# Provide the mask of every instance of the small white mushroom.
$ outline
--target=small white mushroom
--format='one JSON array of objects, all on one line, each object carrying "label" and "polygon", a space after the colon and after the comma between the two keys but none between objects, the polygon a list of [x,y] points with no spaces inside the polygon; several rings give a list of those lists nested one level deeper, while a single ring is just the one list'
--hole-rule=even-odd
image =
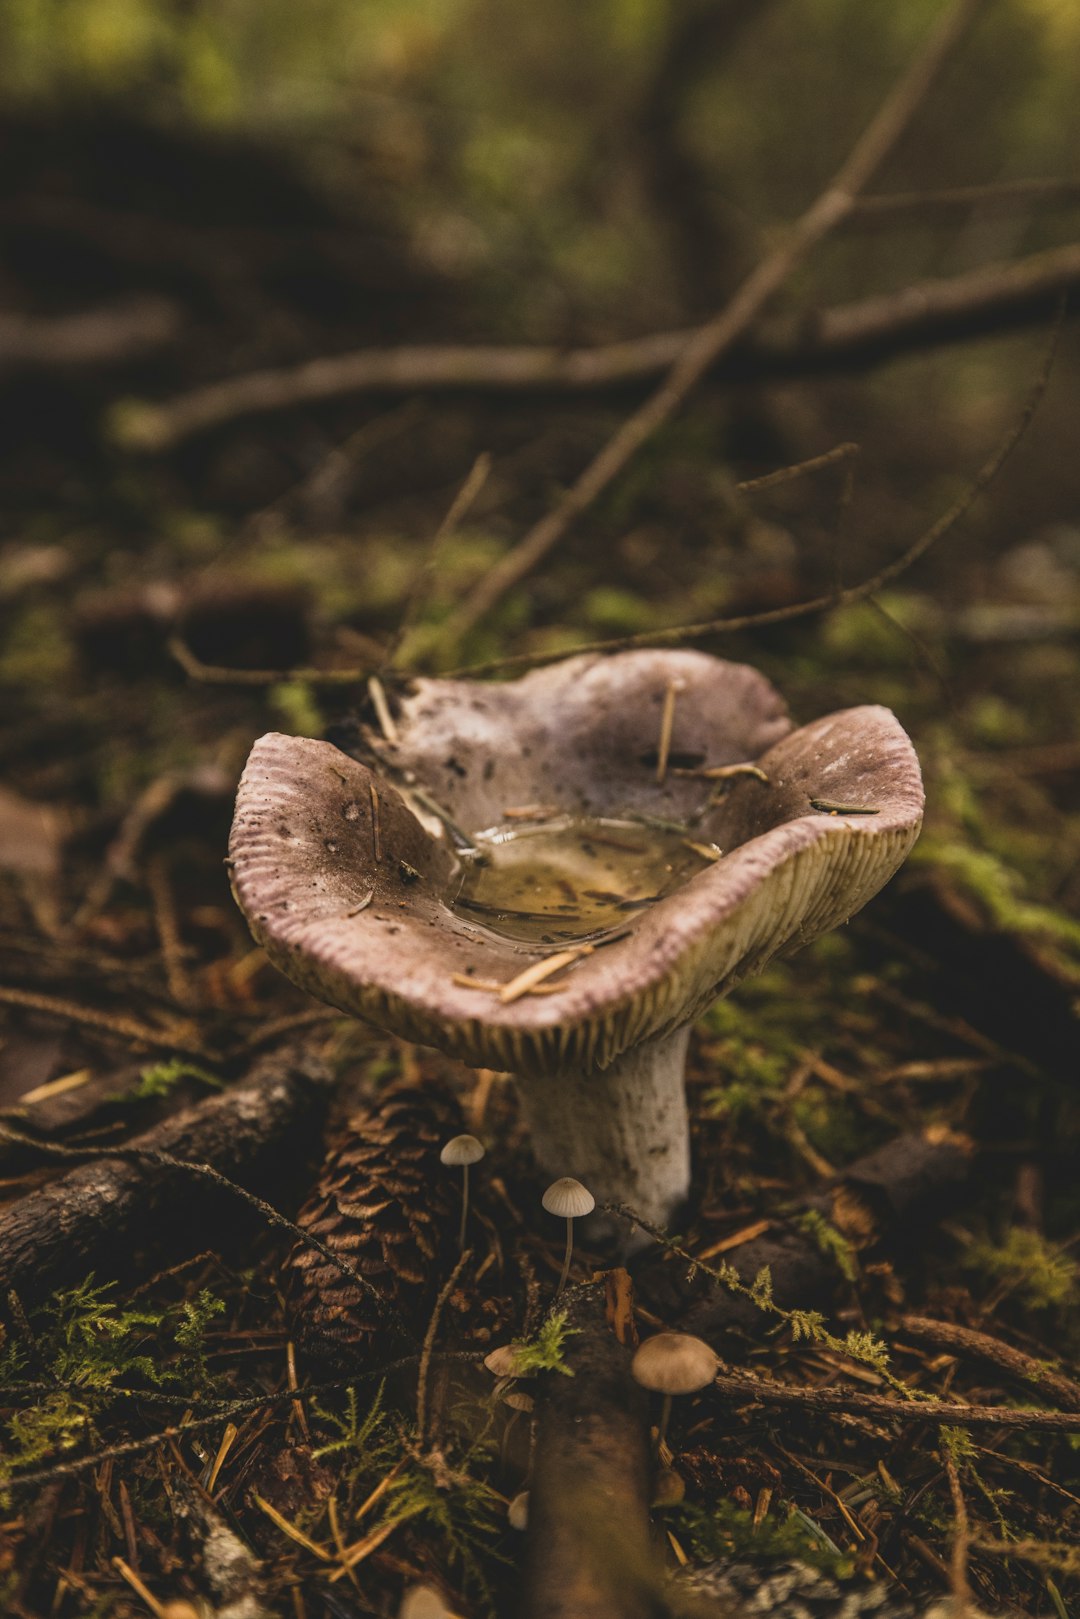
[{"label": "small white mushroom", "polygon": [[675,1332],[660,1332],[645,1341],[636,1351],[631,1364],[631,1373],[639,1385],[663,1395],[663,1403],[657,1441],[658,1447],[663,1443],[668,1424],[673,1396],[698,1392],[712,1383],[719,1367],[719,1359],[709,1345],[696,1336]]},{"label": "small white mushroom", "polygon": [[461,1134],[449,1140],[441,1149],[439,1161],[446,1166],[462,1168],[463,1180],[462,1209],[459,1236],[459,1249],[464,1252],[469,1195],[469,1166],[485,1157],[485,1149],[477,1138],[469,1134]]},{"label": "small white mushroom", "polygon": [[568,1278],[573,1246],[573,1220],[590,1214],[595,1209],[595,1198],[581,1182],[571,1177],[562,1177],[551,1184],[543,1194],[542,1203],[545,1210],[554,1215],[565,1219],[567,1227],[565,1257],[556,1295],[561,1294]]},{"label": "small white mushroom", "polygon": [[516,1495],[509,1503],[507,1517],[509,1525],[516,1530],[523,1531],[527,1528],[529,1503],[529,1491],[525,1490]]},{"label": "small white mushroom", "polygon": [[518,1366],[519,1358],[517,1348],[512,1344],[497,1346],[484,1358],[483,1365],[493,1376],[502,1379],[511,1379],[523,1375]]},{"label": "small white mushroom", "polygon": [[399,1611],[399,1619],[451,1619],[451,1612],[446,1606],[438,1592],[427,1584],[410,1587],[405,1593]]}]

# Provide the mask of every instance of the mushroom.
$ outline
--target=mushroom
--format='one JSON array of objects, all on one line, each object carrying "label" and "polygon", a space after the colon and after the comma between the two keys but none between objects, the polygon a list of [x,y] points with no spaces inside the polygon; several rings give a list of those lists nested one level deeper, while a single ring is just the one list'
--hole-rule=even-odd
[{"label": "mushroom", "polygon": [[444,1166],[461,1167],[463,1176],[462,1199],[462,1208],[459,1232],[459,1249],[464,1253],[469,1197],[469,1166],[485,1157],[485,1149],[476,1137],[469,1134],[460,1134],[447,1141],[440,1152],[440,1161]]},{"label": "mushroom", "polygon": [[440,1594],[430,1585],[418,1585],[409,1588],[404,1594],[399,1611],[399,1619],[454,1619],[451,1610],[447,1608]]},{"label": "mushroom", "polygon": [[924,797],[914,749],[894,716],[882,707],[851,708],[794,729],[778,692],[754,670],[695,652],[651,651],[574,657],[503,684],[418,678],[396,700],[393,738],[366,732],[356,759],[327,742],[272,734],[255,743],[240,784],[231,840],[232,886],[254,934],[277,967],[318,997],[374,1024],[480,1066],[515,1073],[540,1168],[587,1179],[602,1203],[629,1205],[649,1223],[667,1223],[690,1189],[690,1155],[684,1072],[689,1027],[708,1005],[772,959],[847,920],[884,884],[906,857],[919,832]]},{"label": "mushroom", "polygon": [[507,1515],[509,1525],[516,1530],[523,1531],[527,1528],[529,1511],[529,1499],[530,1493],[527,1489],[520,1492],[511,1499],[508,1506]]},{"label": "mushroom", "polygon": [[673,1396],[698,1392],[712,1383],[719,1367],[719,1358],[707,1343],[692,1335],[675,1332],[659,1332],[638,1347],[631,1362],[631,1374],[641,1386],[664,1395],[657,1439],[657,1450],[663,1445],[669,1420]]},{"label": "mushroom", "polygon": [[581,1182],[571,1177],[563,1177],[550,1185],[542,1196],[542,1205],[547,1212],[566,1220],[566,1243],[564,1260],[556,1295],[561,1294],[568,1278],[573,1246],[573,1224],[575,1219],[585,1217],[592,1213],[595,1207],[595,1198]]}]

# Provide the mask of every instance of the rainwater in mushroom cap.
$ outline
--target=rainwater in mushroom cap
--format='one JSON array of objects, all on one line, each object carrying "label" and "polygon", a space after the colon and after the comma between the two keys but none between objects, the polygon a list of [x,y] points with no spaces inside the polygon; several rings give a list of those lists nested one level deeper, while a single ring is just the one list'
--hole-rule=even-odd
[{"label": "rainwater in mushroom cap", "polygon": [[362,761],[325,742],[270,734],[255,743],[240,785],[231,841],[233,889],[255,936],[281,971],[315,995],[384,1029],[519,1078],[536,1158],[549,1175],[581,1177],[603,1202],[625,1202],[650,1221],[666,1222],[690,1187],[689,1138],[683,1074],[689,1025],[703,1009],[765,963],[847,920],[890,878],[917,838],[924,800],[917,758],[896,717],[882,707],[851,708],[794,730],[781,697],[764,677],[747,667],[693,652],[643,651],[607,657],[579,656],[504,684],[428,679],[412,681],[397,707],[391,734],[368,734]]}]

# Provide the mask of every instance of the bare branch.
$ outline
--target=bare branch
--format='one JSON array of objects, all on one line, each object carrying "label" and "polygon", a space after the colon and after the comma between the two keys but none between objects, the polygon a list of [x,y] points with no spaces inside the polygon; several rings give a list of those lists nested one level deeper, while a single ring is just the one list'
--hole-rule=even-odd
[{"label": "bare branch", "polygon": [[1007,212],[1023,209],[1031,205],[1068,207],[1080,202],[1080,180],[1064,178],[1038,177],[917,192],[880,193],[864,196],[857,201],[849,225],[891,225],[906,218],[920,218],[937,214],[954,214],[968,210],[983,212]]},{"label": "bare branch", "polygon": [[906,1424],[925,1422],[938,1426],[1023,1430],[1033,1432],[1080,1432],[1080,1413],[1039,1409],[968,1405],[961,1402],[918,1399],[909,1400],[833,1387],[807,1387],[765,1381],[749,1375],[721,1373],[713,1383],[718,1392],[735,1401],[739,1400],[784,1408],[800,1408],[811,1414],[833,1413],[902,1421]]},{"label": "bare branch", "polygon": [[[143,402],[125,408],[121,437],[128,447],[164,451],[194,434],[246,414],[270,413],[348,395],[452,392],[512,395],[534,392],[598,393],[648,385],[664,374],[689,343],[692,333],[676,330],[589,348],[432,345],[363,350],[227,379],[156,404]],[[1008,263],[990,265],[953,277],[924,280],[902,290],[824,309],[766,320],[756,325],[708,370],[710,379],[734,384],[865,367],[903,352],[959,340],[1044,318],[1061,294],[1080,285],[1080,244],[1070,244]]]},{"label": "bare branch", "polygon": [[45,369],[121,362],[176,340],[179,327],[179,312],[175,304],[157,297],[145,296],[95,309],[65,315],[41,316],[11,313],[0,315],[0,368]]},{"label": "bare branch", "polygon": [[670,646],[794,620],[838,607],[849,606],[872,597],[903,574],[962,519],[979,495],[990,485],[1027,430],[1048,385],[1063,322],[1062,308],[1042,365],[1021,412],[967,488],[961,493],[949,508],[900,555],[871,578],[859,584],[800,602],[760,612],[588,643],[551,653],[523,655],[455,669],[449,675],[478,677],[535,667],[581,653],[605,653],[642,646]]},{"label": "bare branch", "polygon": [[747,330],[809,252],[850,212],[855,198],[888,155],[923,102],[939,72],[979,10],[979,0],[954,0],[914,61],[901,76],[829,184],[735,292],[728,304],[690,339],[659,388],[622,425],[557,504],[487,575],[445,627],[446,645],[455,645],[522,579],[553,551],[576,519],[608,488],[659,428],[670,419],[709,370]]}]

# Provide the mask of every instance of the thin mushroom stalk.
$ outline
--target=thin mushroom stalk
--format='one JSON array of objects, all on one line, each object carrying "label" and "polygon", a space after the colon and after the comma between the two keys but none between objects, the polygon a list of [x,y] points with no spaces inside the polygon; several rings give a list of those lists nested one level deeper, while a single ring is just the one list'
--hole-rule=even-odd
[{"label": "thin mushroom stalk", "polygon": [[568,1279],[572,1257],[574,1234],[573,1230],[574,1220],[591,1214],[595,1207],[595,1199],[585,1186],[574,1177],[562,1177],[547,1188],[542,1199],[543,1206],[547,1212],[566,1219],[566,1238],[564,1260],[556,1293],[556,1297],[562,1294]]},{"label": "thin mushroom stalk", "polygon": [[573,1221],[570,1217],[566,1219],[566,1240],[563,1264],[556,1292],[556,1297],[564,1291],[569,1274],[573,1249]]},{"label": "thin mushroom stalk", "polygon": [[463,1134],[453,1138],[445,1144],[440,1153],[440,1161],[446,1166],[462,1168],[462,1195],[459,1231],[459,1252],[464,1253],[465,1249],[469,1199],[469,1167],[485,1156],[485,1149],[475,1136]]}]

